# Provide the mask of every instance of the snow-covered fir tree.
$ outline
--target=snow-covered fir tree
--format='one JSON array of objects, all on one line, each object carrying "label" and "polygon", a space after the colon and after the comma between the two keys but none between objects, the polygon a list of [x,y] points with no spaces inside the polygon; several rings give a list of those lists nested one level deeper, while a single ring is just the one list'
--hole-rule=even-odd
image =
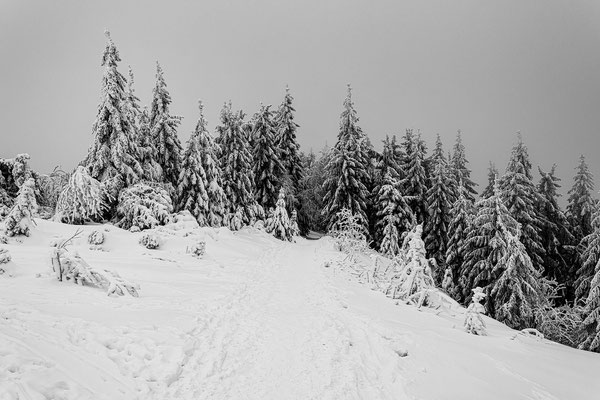
[{"label": "snow-covered fir tree", "polygon": [[530,258],[536,270],[543,271],[543,260],[544,250],[542,246],[542,240],[539,233],[541,229],[542,221],[539,211],[536,206],[539,204],[539,196],[532,178],[531,165],[527,149],[519,133],[518,142],[513,148],[508,166],[505,175],[501,178],[500,183],[504,203],[514,219],[521,225],[521,235],[520,240],[525,247]]},{"label": "snow-covered fir tree", "polygon": [[485,307],[480,302],[484,299],[486,295],[481,287],[477,287],[472,290],[473,292],[470,305],[468,307],[465,316],[464,326],[466,332],[477,335],[484,336],[487,334],[486,330],[486,326],[482,316],[485,312]]},{"label": "snow-covered fir tree", "polygon": [[465,197],[474,204],[477,193],[475,187],[477,184],[471,180],[471,170],[467,167],[468,163],[466,156],[465,148],[462,142],[462,135],[460,130],[458,130],[452,154],[449,163],[453,174],[455,182],[462,181],[465,191]]},{"label": "snow-covered fir tree", "polygon": [[[472,288],[479,286],[489,291],[497,279],[501,271],[494,268],[503,255],[502,248],[497,245],[504,235],[503,226],[511,233],[516,234],[517,224],[504,204],[497,180],[491,197],[480,199],[476,204],[477,213],[472,223],[465,243],[463,252],[465,258],[459,280],[463,298],[468,300]],[[488,310],[493,316],[494,310],[493,297],[488,300]]]},{"label": "snow-covered fir tree", "polygon": [[410,208],[398,189],[399,183],[392,175],[390,170],[385,176],[375,199],[375,203],[377,207],[377,215],[378,219],[376,229],[381,240],[379,250],[382,254],[393,257],[398,254],[403,233],[409,231],[415,223],[415,219]]},{"label": "snow-covered fir tree", "polygon": [[404,154],[404,158],[401,165],[401,169],[404,174],[401,184],[402,193],[409,199],[409,203],[418,223],[425,223],[427,218],[426,195],[428,188],[428,180],[426,166],[426,145],[420,133],[415,134],[412,129],[407,129],[404,136],[402,145]]},{"label": "snow-covered fir tree", "polygon": [[101,99],[96,118],[92,128],[93,143],[83,164],[89,169],[91,177],[101,182],[110,180],[115,181],[117,186],[129,186],[139,181],[143,173],[138,157],[139,153],[136,140],[135,122],[126,91],[126,80],[116,67],[121,60],[119,53],[108,32],[106,32],[107,44],[102,59],[101,65],[105,68],[102,79],[101,92]]},{"label": "snow-covered fir tree", "polygon": [[286,241],[293,241],[293,234],[289,217],[286,209],[285,200],[285,194],[283,189],[281,189],[278,196],[276,207],[266,226],[266,230],[278,239]]},{"label": "snow-covered fir tree", "polygon": [[23,235],[28,236],[33,225],[33,217],[37,209],[37,204],[35,196],[35,182],[34,178],[28,178],[21,186],[12,208],[4,220],[4,231],[7,236]]},{"label": "snow-covered fir tree", "polygon": [[494,163],[490,162],[488,168],[488,181],[486,186],[482,192],[480,198],[484,199],[492,196],[494,192],[494,187],[496,179],[499,176],[498,171]]},{"label": "snow-covered fir tree", "polygon": [[428,214],[427,220],[424,231],[426,248],[428,255],[436,260],[437,268],[434,272],[437,282],[441,281],[443,272],[445,268],[445,263],[448,238],[448,230],[451,217],[451,209],[456,197],[456,183],[453,175],[449,170],[446,158],[444,154],[441,140],[438,134],[436,144],[431,161],[433,167],[433,171],[430,180],[430,187],[426,194],[426,203]]},{"label": "snow-covered fir tree", "polygon": [[162,181],[173,189],[177,186],[181,167],[181,158],[182,146],[177,134],[177,128],[181,121],[181,117],[172,115],[169,108],[172,101],[164,78],[163,71],[158,61],[156,67],[156,83],[153,89],[153,96],[150,111],[149,121],[150,127],[150,135],[154,144],[156,151],[155,157],[158,164],[161,168],[162,176]]},{"label": "snow-covered fir tree", "polygon": [[254,195],[252,164],[253,160],[250,148],[248,134],[242,127],[244,115],[242,111],[233,113],[230,102],[225,104],[221,111],[221,125],[217,127],[220,164],[222,175],[223,189],[229,206],[226,215],[226,222],[231,229],[243,225],[248,225],[257,218],[260,213]]},{"label": "snow-covered fir tree", "polygon": [[349,209],[351,213],[359,217],[366,228],[368,227],[367,205],[369,178],[368,172],[369,158],[369,144],[366,136],[358,125],[358,117],[353,104],[351,94],[351,87],[348,85],[348,92],[344,104],[344,110],[341,115],[340,128],[337,142],[332,151],[330,160],[326,168],[325,194],[323,214],[328,222],[330,228],[335,222],[336,215],[343,209]]},{"label": "snow-covered fir tree", "polygon": [[280,158],[286,174],[291,177],[295,191],[297,191],[299,183],[303,176],[303,167],[300,155],[300,145],[297,143],[296,132],[299,126],[294,120],[294,114],[295,110],[293,106],[293,98],[287,86],[286,93],[283,100],[276,113],[274,121],[275,125],[277,143],[280,150]]},{"label": "snow-covered fir tree", "polygon": [[592,232],[592,218],[594,211],[594,200],[592,196],[594,188],[593,176],[589,169],[584,156],[581,155],[577,169],[577,173],[574,177],[574,183],[572,187],[568,192],[569,196],[566,212],[569,221],[572,227],[572,232],[576,240],[580,240]]},{"label": "snow-covered fir tree", "polygon": [[273,114],[269,106],[262,105],[260,111],[254,116],[252,133],[253,143],[253,149],[252,151],[254,159],[253,163],[255,196],[259,204],[266,209],[275,206],[278,200],[278,193],[282,185],[284,179],[285,169],[282,160],[282,153],[277,140],[275,127],[273,119]]},{"label": "snow-covered fir tree", "polygon": [[137,139],[140,157],[140,161],[143,172],[143,178],[145,181],[158,183],[162,181],[162,169],[157,160],[157,150],[151,134],[150,117],[147,107],[144,107],[140,114],[139,119],[138,137]]},{"label": "snow-covered fir tree", "polygon": [[583,249],[577,271],[577,277],[575,283],[575,294],[578,299],[584,299],[589,297],[592,280],[597,269],[597,266],[600,261],[600,207],[595,206],[591,226],[591,233],[583,238],[580,245]]},{"label": "snow-covered fir tree", "polygon": [[69,224],[81,224],[94,221],[101,221],[103,214],[107,208],[107,200],[105,190],[102,184],[94,178],[92,178],[84,167],[79,166],[71,176],[66,187],[61,192],[57,203],[56,214],[56,219]]},{"label": "snow-covered fir tree", "polygon": [[445,262],[446,270],[450,270],[452,274],[452,290],[447,292],[458,300],[461,298],[461,292],[459,284],[459,279],[462,267],[466,257],[466,247],[465,245],[471,224],[474,207],[470,200],[466,197],[466,191],[460,181],[458,188],[458,197],[452,206],[450,212],[451,218],[448,227],[448,239],[445,257]]},{"label": "snow-covered fir tree", "polygon": [[300,234],[300,229],[299,231],[297,212],[296,210],[293,210],[290,217],[290,232],[292,236],[299,236]]},{"label": "snow-covered fir tree", "polygon": [[573,249],[574,238],[570,231],[567,219],[560,207],[557,199],[560,195],[558,192],[560,179],[555,174],[556,165],[553,165],[549,172],[545,172],[538,167],[539,172],[541,177],[537,187],[539,203],[536,206],[542,222],[540,233],[542,246],[544,250],[543,260],[544,270],[544,275],[560,284],[566,285],[570,292],[574,280],[572,276],[575,271],[571,271],[571,264],[575,255]]},{"label": "snow-covered fir tree", "polygon": [[217,227],[222,225],[225,212],[226,199],[222,187],[221,174],[217,164],[215,145],[207,129],[207,124],[203,114],[203,104],[199,102],[200,115],[195,129],[192,133],[185,150],[177,189],[177,210],[188,210],[197,220],[200,226],[210,226]]},{"label": "snow-covered fir tree", "polygon": [[127,104],[128,111],[131,113],[131,117],[134,123],[134,129],[137,129],[139,126],[139,118],[141,114],[141,109],[139,103],[139,99],[135,93],[134,86],[134,73],[130,65],[128,68],[128,74],[127,87],[125,92],[125,96]]},{"label": "snow-covered fir tree", "polygon": [[[584,337],[582,341],[579,345],[580,349],[598,352],[600,352],[600,263],[596,263],[595,268],[595,272],[591,280],[588,294],[586,299],[584,313],[585,317],[582,324],[582,329]],[[597,214],[595,218],[600,218]],[[599,246],[597,242],[595,246]],[[596,225],[596,230],[599,228]],[[600,249],[595,250],[599,251]]]},{"label": "snow-covered fir tree", "polygon": [[171,215],[173,208],[171,198],[168,192],[159,185],[151,186],[145,183],[138,183],[120,192],[118,201],[117,212],[118,226],[124,229],[129,229],[135,226],[141,230],[153,228],[159,225],[163,225],[170,221]]},{"label": "snow-covered fir tree", "polygon": [[497,320],[515,329],[532,328],[536,323],[536,313],[545,302],[543,288],[541,282],[541,272],[535,268],[524,244],[519,240],[520,232],[520,226],[517,227],[517,232],[513,233],[500,221],[500,229],[492,245],[500,252],[501,256],[496,263],[493,272],[498,278],[491,291],[491,296],[494,300],[494,315]]}]

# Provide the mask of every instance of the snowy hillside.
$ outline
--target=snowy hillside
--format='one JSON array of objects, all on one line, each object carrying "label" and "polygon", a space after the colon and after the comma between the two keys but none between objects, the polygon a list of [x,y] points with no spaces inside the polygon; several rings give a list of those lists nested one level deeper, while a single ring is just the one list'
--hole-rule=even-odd
[{"label": "snowy hillside", "polygon": [[[11,239],[7,246],[15,266],[14,277],[0,276],[0,399],[465,399],[597,399],[600,392],[600,355],[573,349],[514,331],[486,317],[489,336],[481,337],[463,332],[464,309],[451,302],[436,310],[416,308],[400,304],[358,282],[329,262],[341,256],[326,238],[285,243],[249,227],[234,233],[226,229],[171,230],[163,227],[157,232],[163,242],[159,250],[149,250],[137,244],[143,233],[131,233],[109,225],[83,227],[84,233],[71,245],[92,266],[117,271],[123,278],[140,284],[140,297],[110,297],[101,289],[57,281],[50,268],[51,242],[74,233],[74,226],[40,220],[29,238]],[[90,250],[86,236],[97,228],[107,236],[101,250]],[[199,237],[206,240],[206,254],[200,260],[185,252]]]}]

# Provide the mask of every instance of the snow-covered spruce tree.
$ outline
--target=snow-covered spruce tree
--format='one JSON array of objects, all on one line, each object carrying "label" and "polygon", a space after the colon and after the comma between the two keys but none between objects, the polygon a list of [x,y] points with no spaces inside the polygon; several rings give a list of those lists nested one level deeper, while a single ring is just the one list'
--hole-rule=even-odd
[{"label": "snow-covered spruce tree", "polygon": [[183,161],[176,193],[177,203],[176,210],[188,210],[197,220],[200,226],[211,226],[216,227],[222,225],[225,212],[225,205],[226,201],[222,186],[220,171],[217,165],[214,143],[206,127],[206,121],[203,114],[203,105],[199,102],[200,115],[195,129],[192,133],[183,156]]},{"label": "snow-covered spruce tree", "polygon": [[398,189],[398,181],[388,172],[384,177],[378,193],[375,199],[378,221],[376,226],[376,230],[381,240],[379,251],[386,256],[394,257],[398,254],[403,233],[409,231],[415,223],[415,219],[410,208]]},{"label": "snow-covered spruce tree", "polygon": [[129,78],[127,82],[127,87],[125,93],[125,97],[127,104],[128,111],[131,113],[131,117],[134,124],[134,129],[139,128],[139,120],[141,113],[141,109],[139,103],[139,99],[135,93],[133,86],[134,82],[134,74],[130,65],[128,68],[128,74]]},{"label": "snow-covered spruce tree", "polygon": [[473,203],[475,202],[475,196],[478,194],[474,187],[478,185],[472,181],[470,176],[472,171],[467,167],[468,161],[466,158],[465,148],[462,142],[461,130],[458,130],[452,154],[449,163],[453,174],[455,182],[462,181],[465,191],[465,195],[466,199]]},{"label": "snow-covered spruce tree", "polygon": [[425,223],[427,218],[426,195],[428,188],[428,179],[425,165],[426,151],[426,146],[419,133],[415,135],[411,129],[407,129],[405,133],[402,145],[405,157],[401,165],[401,169],[404,173],[404,177],[401,182],[401,188],[403,195],[410,199],[409,203],[418,223],[422,224]]},{"label": "snow-covered spruce tree", "polygon": [[386,291],[387,295],[395,299],[400,299],[405,301],[418,307],[428,304],[428,300],[429,290],[434,288],[434,281],[431,270],[431,264],[436,262],[432,259],[427,259],[424,243],[421,237],[422,233],[422,225],[417,225],[405,236],[399,256],[394,259],[394,267],[395,271],[389,286]]},{"label": "snow-covered spruce tree", "polygon": [[584,156],[581,154],[576,174],[574,177],[574,183],[572,187],[568,192],[569,195],[566,213],[572,228],[572,232],[576,240],[580,240],[592,232],[592,216],[594,212],[594,201],[592,194],[594,187],[593,176],[589,169]]},{"label": "snow-covered spruce tree", "polygon": [[33,178],[29,178],[21,185],[13,207],[4,220],[4,228],[6,236],[11,236],[22,235],[29,236],[31,228],[33,224],[33,216],[37,209],[37,205],[35,195],[35,182]]},{"label": "snow-covered spruce tree", "polygon": [[546,173],[538,167],[541,178],[538,184],[537,189],[539,195],[536,207],[541,217],[542,224],[540,232],[541,242],[544,249],[543,261],[544,269],[544,275],[560,284],[567,286],[568,293],[568,297],[573,297],[569,294],[571,293],[574,279],[572,277],[574,271],[571,271],[571,262],[574,258],[575,254],[573,246],[575,240],[569,229],[569,225],[566,217],[557,202],[559,183],[560,179],[555,176],[556,165],[553,165],[551,171]]},{"label": "snow-covered spruce tree", "polygon": [[427,221],[424,228],[425,244],[428,255],[436,260],[437,267],[433,274],[437,282],[441,282],[442,276],[445,269],[445,262],[448,239],[449,225],[451,218],[451,209],[456,197],[456,183],[453,176],[449,170],[443,150],[441,139],[438,134],[432,160],[433,171],[430,181],[431,186],[426,194],[426,203],[428,214]]},{"label": "snow-covered spruce tree", "polygon": [[296,131],[299,126],[294,120],[294,114],[295,110],[292,104],[293,98],[287,86],[286,87],[286,93],[282,102],[275,115],[274,122],[276,132],[277,146],[280,150],[280,159],[286,174],[290,176],[292,180],[294,188],[297,191],[299,183],[303,176],[303,166],[300,155],[300,148],[296,138]]},{"label": "snow-covered spruce tree", "polygon": [[293,236],[290,221],[285,204],[285,194],[282,188],[279,193],[277,204],[272,216],[266,229],[270,233],[275,237],[281,240],[288,241],[293,241]]},{"label": "snow-covered spruce tree", "polygon": [[124,229],[130,229],[135,226],[141,230],[153,228],[159,225],[163,225],[170,221],[170,214],[174,211],[169,193],[158,185],[152,186],[144,183],[140,183],[122,191],[119,195],[117,210],[118,226]]},{"label": "snow-covered spruce tree", "polygon": [[90,176],[86,169],[82,166],[78,166],[69,179],[67,186],[61,192],[57,203],[56,214],[55,218],[64,223],[81,225],[87,222],[97,221],[101,221],[103,214],[107,208],[108,199],[103,185],[98,181]]},{"label": "snow-covered spruce tree", "polygon": [[252,132],[253,144],[253,163],[255,196],[259,204],[265,209],[275,206],[282,183],[285,171],[281,156],[281,151],[277,140],[275,127],[273,119],[273,114],[268,106],[261,105],[260,111],[256,113],[253,119],[253,128]]},{"label": "snow-covered spruce tree", "polygon": [[500,229],[492,245],[500,252],[501,256],[494,267],[493,275],[499,276],[491,291],[491,296],[494,301],[494,315],[497,320],[515,329],[531,328],[536,326],[536,312],[545,303],[544,292],[541,282],[541,272],[535,268],[528,254],[524,244],[519,240],[520,232],[520,226],[517,227],[517,232],[513,234],[507,227],[500,223]]},{"label": "snow-covered spruce tree", "polygon": [[101,65],[105,68],[102,80],[101,91],[101,99],[96,118],[92,128],[93,143],[83,164],[90,172],[91,177],[103,183],[110,180],[117,188],[134,184],[139,181],[143,172],[138,157],[139,152],[135,135],[135,124],[126,92],[126,80],[117,68],[120,58],[119,53],[108,32],[106,32],[107,44],[102,59]]},{"label": "snow-covered spruce tree", "polygon": [[486,295],[481,287],[477,287],[472,290],[473,294],[470,304],[467,309],[464,323],[465,331],[472,334],[483,336],[487,335],[486,326],[482,316],[485,312],[485,308],[480,302],[484,299]]},{"label": "snow-covered spruce tree", "polygon": [[250,151],[248,134],[242,127],[244,115],[242,111],[233,113],[230,102],[225,104],[221,112],[221,126],[217,126],[218,136],[217,141],[219,145],[219,156],[222,175],[223,189],[229,206],[226,212],[226,222],[232,230],[237,230],[235,228],[242,225],[248,225],[255,220],[260,211],[254,195],[252,164],[253,159]]},{"label": "snow-covered spruce tree", "polygon": [[162,69],[157,61],[156,82],[153,92],[153,97],[150,110],[150,134],[156,149],[156,161],[160,165],[162,172],[162,178],[164,183],[171,186],[173,189],[177,186],[181,167],[181,158],[182,146],[177,135],[177,128],[181,121],[181,117],[171,115],[169,108],[172,100],[167,88]]},{"label": "snow-covered spruce tree", "polygon": [[488,168],[488,182],[486,186],[482,192],[480,198],[484,199],[488,198],[492,196],[494,192],[494,187],[496,179],[499,176],[498,171],[494,163],[490,162]]},{"label": "snow-covered spruce tree", "polygon": [[[600,263],[596,263],[595,269],[595,273],[590,283],[590,288],[586,299],[584,311],[584,319],[582,325],[584,336],[583,341],[579,344],[579,348],[585,350],[600,352]],[[600,218],[600,216],[596,216],[596,218]],[[596,226],[596,233],[598,229]]]},{"label": "snow-covered spruce tree", "polygon": [[575,283],[575,294],[577,299],[584,299],[589,297],[591,287],[591,283],[600,260],[600,207],[594,205],[594,212],[591,225],[592,232],[583,238],[580,245],[583,249],[580,258],[580,264],[577,273],[577,277]]},{"label": "snow-covered spruce tree", "polygon": [[330,228],[334,223],[337,215],[342,209],[348,209],[354,215],[360,218],[364,227],[368,230],[367,204],[369,179],[367,168],[370,162],[369,153],[369,144],[366,136],[358,125],[358,117],[352,101],[350,84],[348,86],[348,92],[344,104],[344,109],[340,118],[340,129],[337,142],[332,151],[330,160],[326,168],[325,194],[323,214]]},{"label": "snow-covered spruce tree", "polygon": [[151,134],[150,117],[147,107],[144,107],[139,116],[139,121],[138,138],[137,138],[140,155],[140,161],[143,172],[143,179],[148,182],[159,183],[163,181],[162,175],[163,177],[162,169],[157,160],[157,150]]},{"label": "snow-covered spruce tree", "polygon": [[459,181],[458,192],[458,198],[454,203],[450,211],[451,218],[448,227],[448,239],[445,257],[445,262],[446,270],[451,270],[452,280],[452,289],[446,291],[458,301],[461,297],[461,291],[459,279],[462,267],[466,257],[466,247],[465,245],[471,225],[472,217],[474,210],[473,204],[466,197],[466,191]]},{"label": "snow-covered spruce tree", "polygon": [[299,236],[300,232],[298,223],[297,212],[296,210],[293,210],[290,217],[290,232],[292,236]]},{"label": "snow-covered spruce tree", "polygon": [[542,240],[539,233],[543,222],[537,206],[539,202],[539,196],[532,179],[531,166],[527,149],[523,142],[520,133],[516,144],[513,148],[506,172],[500,181],[500,186],[504,203],[514,219],[521,225],[521,235],[520,240],[523,244],[536,270],[543,271],[543,262],[544,250],[542,246]]},{"label": "snow-covered spruce tree", "polygon": [[[511,233],[516,234],[517,223],[504,205],[497,179],[492,196],[480,199],[476,204],[477,213],[472,223],[465,243],[463,252],[465,258],[459,280],[463,298],[468,301],[472,289],[479,286],[485,289],[488,294],[498,277],[501,271],[494,268],[504,253],[499,245],[499,238],[503,237],[502,225]],[[494,298],[490,297],[488,303],[488,311],[493,317],[494,311]]]}]

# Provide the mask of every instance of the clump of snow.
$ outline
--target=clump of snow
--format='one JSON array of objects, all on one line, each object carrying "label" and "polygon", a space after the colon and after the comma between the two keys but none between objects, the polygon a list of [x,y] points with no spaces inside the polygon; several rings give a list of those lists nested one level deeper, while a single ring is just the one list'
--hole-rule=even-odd
[{"label": "clump of snow", "polygon": [[206,242],[204,241],[198,241],[188,247],[188,253],[190,253],[194,256],[196,257],[200,257],[204,256],[206,249]]},{"label": "clump of snow", "polygon": [[147,233],[149,234],[145,234],[140,238],[139,242],[140,244],[148,249],[158,249],[160,246],[160,239],[157,235],[151,234]]},{"label": "clump of snow", "polygon": [[486,325],[482,317],[485,313],[485,307],[480,302],[484,299],[486,295],[481,287],[477,287],[473,289],[473,294],[471,302],[466,312],[464,323],[465,331],[477,335],[484,336],[487,334],[486,329]]},{"label": "clump of snow", "polygon": [[100,245],[104,243],[105,239],[103,232],[97,230],[93,230],[95,231],[90,232],[87,239],[89,244],[92,245]]},{"label": "clump of snow", "polygon": [[174,231],[189,231],[200,228],[196,218],[188,210],[184,210],[172,215],[170,221],[164,227],[164,229]]}]

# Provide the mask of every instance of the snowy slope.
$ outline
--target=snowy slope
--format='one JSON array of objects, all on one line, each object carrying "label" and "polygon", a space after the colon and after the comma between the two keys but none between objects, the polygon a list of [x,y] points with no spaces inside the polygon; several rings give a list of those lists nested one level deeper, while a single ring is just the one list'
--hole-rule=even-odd
[{"label": "snowy slope", "polygon": [[[108,225],[83,227],[85,234],[72,246],[93,266],[113,269],[122,276],[141,285],[140,297],[109,297],[99,289],[58,282],[49,271],[50,241],[71,235],[76,227],[40,220],[32,236],[5,246],[11,253],[17,270],[14,278],[0,276],[0,399],[425,399],[597,399],[600,395],[600,356],[519,334],[490,319],[486,319],[490,336],[478,337],[462,332],[463,309],[450,304],[435,311],[401,305],[357,282],[342,270],[325,266],[325,261],[339,257],[327,239],[284,243],[250,228],[234,233],[227,230],[203,229],[159,232],[165,244],[158,250],[148,250],[137,243],[142,233],[130,233]],[[87,249],[86,234],[95,229],[103,230],[107,238],[103,251]],[[208,253],[201,259],[194,258],[184,251],[199,237],[206,239]]]}]

